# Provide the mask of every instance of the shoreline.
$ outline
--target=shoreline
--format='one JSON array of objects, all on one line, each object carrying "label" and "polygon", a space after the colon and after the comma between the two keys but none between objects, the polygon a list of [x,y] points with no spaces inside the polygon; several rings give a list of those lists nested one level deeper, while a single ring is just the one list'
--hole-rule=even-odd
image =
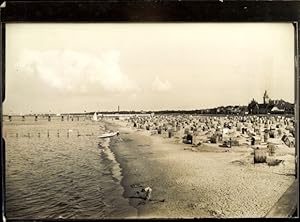
[{"label": "shoreline", "polygon": [[[120,130],[120,136],[111,140],[111,149],[121,168],[122,177],[121,184],[124,188],[123,197],[128,199],[130,205],[137,209],[137,218],[171,218],[241,217],[263,217],[294,180],[292,176],[282,175],[278,172],[285,170],[280,167],[270,169],[264,166],[255,166],[244,164],[240,164],[242,160],[249,158],[249,150],[232,149],[227,153],[224,148],[209,149],[208,151],[194,152],[184,149],[191,146],[184,144],[179,144],[171,139],[165,139],[158,135],[150,136],[148,131],[132,129],[125,126],[125,122],[117,121],[105,121],[106,127],[111,130]],[[135,193],[148,186],[153,189],[152,197],[153,201],[144,201]]]}]

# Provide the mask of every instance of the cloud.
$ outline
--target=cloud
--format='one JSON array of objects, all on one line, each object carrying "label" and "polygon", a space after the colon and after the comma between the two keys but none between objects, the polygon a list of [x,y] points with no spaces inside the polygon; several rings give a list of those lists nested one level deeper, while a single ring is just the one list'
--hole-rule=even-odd
[{"label": "cloud", "polygon": [[98,55],[66,50],[56,50],[42,51],[26,50],[21,53],[18,63],[17,61],[17,69],[21,69],[24,74],[36,77],[48,85],[48,86],[61,91],[86,93],[91,90],[100,90],[112,93],[120,93],[130,91],[134,91],[138,89],[137,85],[134,81],[130,80],[128,76],[122,72],[119,62],[120,58],[120,52],[114,50],[108,51]]},{"label": "cloud", "polygon": [[155,91],[167,91],[171,89],[171,85],[168,80],[164,81],[163,81],[157,76],[156,76],[152,84],[152,90]]}]

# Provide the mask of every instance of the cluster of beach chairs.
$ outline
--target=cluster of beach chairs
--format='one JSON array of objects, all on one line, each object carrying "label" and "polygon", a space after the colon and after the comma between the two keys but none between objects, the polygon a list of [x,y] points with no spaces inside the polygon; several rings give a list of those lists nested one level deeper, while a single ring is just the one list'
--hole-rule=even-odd
[{"label": "cluster of beach chairs", "polygon": [[189,115],[154,115],[156,116],[140,117],[132,117],[128,119],[128,125],[137,129],[143,129],[149,131],[151,135],[156,134],[160,134],[165,137],[172,138],[176,138],[180,141],[188,144],[199,145],[203,143],[213,143],[227,147],[247,145],[254,146],[264,145],[266,146],[283,145],[290,148],[295,147],[295,121],[294,117],[288,116],[273,116],[268,115],[262,116],[211,116]]}]

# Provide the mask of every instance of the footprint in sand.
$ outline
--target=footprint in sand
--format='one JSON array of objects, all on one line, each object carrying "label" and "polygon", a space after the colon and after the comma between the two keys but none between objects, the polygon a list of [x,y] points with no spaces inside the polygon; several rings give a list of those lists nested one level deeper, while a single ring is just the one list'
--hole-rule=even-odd
[{"label": "footprint in sand", "polygon": [[141,147],[149,147],[151,145],[147,144],[141,144],[137,146]]},{"label": "footprint in sand", "polygon": [[131,184],[130,187],[135,188],[143,187],[142,186],[142,185],[138,183],[134,183],[136,184]]}]

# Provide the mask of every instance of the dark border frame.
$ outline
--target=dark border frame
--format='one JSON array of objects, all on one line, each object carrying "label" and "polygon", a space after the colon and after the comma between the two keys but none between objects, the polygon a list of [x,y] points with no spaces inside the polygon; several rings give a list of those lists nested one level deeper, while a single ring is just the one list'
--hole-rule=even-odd
[{"label": "dark border frame", "polygon": [[[299,150],[299,54],[300,51],[298,42],[300,31],[299,23],[300,19],[300,1],[294,0],[259,1],[251,0],[242,1],[232,0],[164,0],[128,0],[72,1],[50,1],[6,1],[4,6],[0,8],[0,33],[1,43],[0,48],[1,52],[0,56],[1,86],[0,94],[3,102],[5,98],[5,23],[19,23],[28,22],[32,23],[61,22],[68,23],[117,22],[121,23],[136,22],[140,23],[151,22],[238,22],[285,22],[294,23],[295,31],[295,106],[296,132],[298,136],[296,143],[296,178],[298,178],[299,170],[298,156]],[[5,196],[5,172],[4,168],[5,162],[5,142],[2,137],[1,142],[1,199],[3,200]],[[2,216],[1,220],[6,221],[4,200],[1,205]],[[2,136],[2,103],[0,110],[1,118],[1,127],[0,131]],[[299,217],[299,202],[298,200],[297,214]]]},{"label": "dark border frame", "polygon": [[300,15],[300,2],[287,0],[279,1],[257,1],[207,0],[202,1],[192,0],[117,0],[84,1],[80,0],[78,1],[7,1],[6,6],[1,13],[1,21],[6,23],[11,22],[201,22],[259,22],[263,21],[268,22],[286,22],[299,21]]}]

